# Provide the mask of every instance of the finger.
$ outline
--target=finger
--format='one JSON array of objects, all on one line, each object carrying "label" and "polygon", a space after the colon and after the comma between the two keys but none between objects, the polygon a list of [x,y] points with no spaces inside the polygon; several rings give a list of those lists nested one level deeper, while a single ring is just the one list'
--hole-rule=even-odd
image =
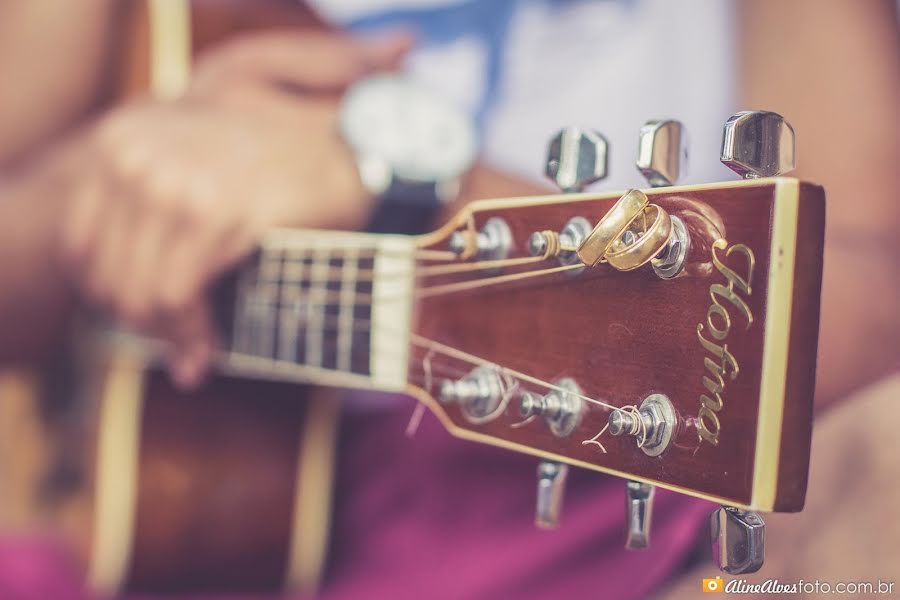
[{"label": "finger", "polygon": [[226,101],[230,107],[242,110],[253,110],[258,117],[271,119],[298,131],[305,131],[312,128],[323,129],[333,133],[338,125],[340,100],[339,96],[321,94],[317,95],[299,96],[286,90],[247,86],[230,93]]},{"label": "finger", "polygon": [[156,283],[157,304],[165,313],[178,314],[197,301],[201,296],[218,267],[214,260],[220,242],[225,236],[213,220],[220,219],[218,215],[210,214],[206,223],[200,224],[200,217],[192,217],[181,215],[176,222],[170,224],[170,229],[163,253],[159,260],[159,265],[162,276]]},{"label": "finger", "polygon": [[206,299],[200,299],[180,313],[170,315],[160,320],[157,332],[160,337],[169,341],[171,345],[167,360],[173,379],[178,386],[184,389],[196,388],[210,368],[214,355],[216,344],[210,309]]},{"label": "finger", "polygon": [[223,82],[237,78],[276,82],[314,91],[340,90],[359,78],[373,71],[395,69],[413,44],[412,36],[400,33],[381,38],[357,39],[331,34],[289,31],[270,31],[262,34],[250,34],[236,40],[201,59],[196,74],[194,90],[216,90]]},{"label": "finger", "polygon": [[[163,267],[167,280],[160,292],[165,298],[161,301],[175,311],[162,333],[172,344],[173,350],[170,359],[172,374],[177,384],[188,387],[196,386],[209,368],[219,341],[215,330],[209,299],[213,280],[252,251],[258,241],[251,227],[228,228],[222,224],[230,222],[225,216],[218,224],[212,223],[204,230],[191,228],[189,222],[183,224],[183,230],[177,240],[171,243]],[[193,235],[184,235],[193,229]]]},{"label": "finger", "polygon": [[[112,308],[118,317],[121,317],[119,292],[123,273],[119,259],[126,249],[132,220],[127,202],[118,197],[104,208],[105,215],[102,229],[98,233],[96,250],[91,260],[87,277],[88,291],[93,300],[102,306]],[[119,193],[113,188],[112,193]]]},{"label": "finger", "polygon": [[138,225],[128,247],[122,254],[124,264],[122,268],[122,308],[124,317],[131,323],[140,328],[144,327],[154,318],[154,289],[165,275],[161,265],[168,231],[162,218],[145,211],[136,215]]},{"label": "finger", "polygon": [[[120,320],[133,327],[141,328],[149,315],[133,300],[142,294],[148,281],[152,281],[155,274],[148,263],[135,264],[135,242],[141,240],[142,246],[156,234],[152,231],[165,216],[160,207],[165,206],[165,199],[170,190],[159,184],[158,170],[146,156],[146,147],[131,145],[123,148],[108,177],[110,200],[104,209],[108,214],[101,237],[92,277],[92,288],[100,300],[110,305]],[[132,289],[132,285],[145,286],[136,290]]]},{"label": "finger", "polygon": [[105,191],[101,178],[95,174],[88,174],[76,189],[73,195],[71,205],[62,231],[61,248],[63,259],[71,268],[81,270],[95,249],[97,241],[97,236],[101,222],[101,209],[103,197]]}]

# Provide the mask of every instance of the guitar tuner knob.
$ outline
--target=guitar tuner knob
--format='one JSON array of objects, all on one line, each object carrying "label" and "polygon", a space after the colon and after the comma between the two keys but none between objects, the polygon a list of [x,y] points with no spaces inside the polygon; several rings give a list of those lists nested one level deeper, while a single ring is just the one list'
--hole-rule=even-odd
[{"label": "guitar tuner knob", "polygon": [[657,456],[661,454],[667,449],[671,442],[677,420],[673,406],[668,397],[662,394],[651,394],[641,404],[638,410],[616,410],[611,413],[608,421],[610,434],[614,436],[626,435],[635,437],[641,450],[649,456]]},{"label": "guitar tuner knob", "polygon": [[[591,231],[592,227],[589,221],[583,217],[577,216],[570,219],[559,233],[550,230],[533,232],[528,241],[527,251],[532,256],[542,256],[547,258],[556,257],[561,265],[571,265],[580,263],[580,259],[576,251]],[[568,273],[577,274],[581,270],[575,270]]]},{"label": "guitar tuner knob", "polygon": [[[680,120],[649,120],[641,129],[639,135],[639,150],[636,166],[648,181],[652,187],[662,187],[674,185],[678,179],[686,173],[688,160],[686,131]],[[663,279],[671,279],[682,273],[690,248],[690,237],[684,223],[679,217],[671,215],[672,233],[663,249],[649,262],[657,276]]]},{"label": "guitar tuner knob", "polygon": [[607,162],[608,142],[599,132],[571,126],[558,132],[552,139],[549,146],[545,171],[546,176],[550,179],[565,193],[579,192],[589,185],[607,176]]},{"label": "guitar tuner knob", "polygon": [[691,238],[684,222],[679,216],[671,215],[672,232],[667,243],[659,254],[649,262],[657,276],[663,279],[672,279],[679,275],[684,269],[691,246]]},{"label": "guitar tuner knob", "polygon": [[535,524],[538,528],[547,529],[555,529],[559,523],[564,492],[564,488],[568,473],[568,466],[551,461],[542,461],[539,465],[537,471],[537,484]]},{"label": "guitar tuner knob", "polygon": [[779,114],[767,111],[743,111],[732,116],[725,122],[721,154],[721,162],[744,178],[754,178],[778,176],[792,171],[795,167],[795,143],[794,132],[790,124]]},{"label": "guitar tuner knob", "polygon": [[461,379],[457,380],[447,379],[442,382],[439,389],[439,401],[445,404],[458,403],[465,417],[471,421],[478,422],[490,418],[500,406],[503,395],[503,386],[497,373],[489,367],[478,367]]},{"label": "guitar tuner knob", "polygon": [[473,230],[456,231],[452,233],[448,241],[448,249],[462,259],[477,258],[481,260],[501,260],[507,258],[512,247],[513,241],[511,230],[505,220],[499,217],[492,217],[486,221],[481,230],[477,232]]},{"label": "guitar tuner knob", "polygon": [[710,530],[713,560],[722,571],[731,574],[753,573],[759,570],[764,563],[765,525],[759,514],[732,507],[723,506],[711,513]]},{"label": "guitar tuner knob", "polygon": [[532,392],[521,393],[519,406],[520,414],[523,418],[542,416],[551,432],[558,437],[566,437],[574,431],[580,423],[583,410],[583,405],[580,396],[582,392],[575,381],[564,377],[553,384],[566,391],[552,390],[543,396]]},{"label": "guitar tuner knob", "polygon": [[631,550],[646,549],[649,545],[653,501],[655,493],[655,487],[649,484],[628,480],[626,484],[626,535],[625,548]]},{"label": "guitar tuner knob", "polygon": [[687,149],[687,135],[683,125],[679,120],[650,120],[640,129],[639,138],[639,148],[636,166],[653,188],[674,185],[678,179],[686,173],[688,156]]}]

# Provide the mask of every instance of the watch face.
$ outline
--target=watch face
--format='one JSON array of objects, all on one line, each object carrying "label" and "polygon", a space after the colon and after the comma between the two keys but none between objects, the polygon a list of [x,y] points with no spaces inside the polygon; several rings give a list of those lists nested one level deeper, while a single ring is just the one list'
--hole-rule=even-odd
[{"label": "watch face", "polygon": [[476,145],[474,127],[468,115],[438,95],[400,76],[392,75],[379,75],[361,81],[350,88],[344,99],[340,117],[341,131],[346,140],[363,159],[377,159],[386,163],[395,175],[409,180],[426,182],[447,180],[460,176],[474,161]]}]

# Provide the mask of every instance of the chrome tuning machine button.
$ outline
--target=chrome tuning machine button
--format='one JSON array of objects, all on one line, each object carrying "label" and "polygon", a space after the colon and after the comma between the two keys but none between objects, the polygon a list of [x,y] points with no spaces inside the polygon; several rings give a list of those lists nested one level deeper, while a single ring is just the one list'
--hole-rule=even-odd
[{"label": "chrome tuning machine button", "polygon": [[649,545],[653,501],[655,493],[655,487],[649,484],[628,480],[626,484],[626,535],[625,548],[631,550],[646,549]]},{"label": "chrome tuning machine button", "polygon": [[668,397],[662,394],[651,394],[645,398],[637,410],[616,410],[611,413],[608,421],[610,434],[614,436],[628,435],[636,438],[638,446],[644,453],[650,456],[660,456],[670,445],[674,434],[677,418],[672,404]]},{"label": "chrome tuning machine button", "polygon": [[[606,177],[608,170],[608,142],[600,133],[574,126],[569,126],[559,131],[550,141],[544,173],[565,193],[581,192],[589,185]],[[533,256],[556,257],[563,266],[577,265],[581,260],[576,252],[593,228],[590,222],[582,217],[572,217],[559,233],[550,230],[534,232],[528,242],[528,252]],[[577,275],[582,269],[576,269],[568,272],[569,275]]]},{"label": "chrome tuning machine button", "polygon": [[583,403],[580,396],[582,392],[576,382],[569,378],[563,378],[553,384],[562,390],[552,390],[543,396],[532,392],[524,392],[520,397],[520,415],[525,418],[542,416],[548,427],[555,436],[563,438],[569,436],[577,428],[580,423],[583,411]]},{"label": "chrome tuning machine button", "polygon": [[711,543],[713,560],[722,571],[731,574],[753,573],[759,570],[764,563],[765,525],[759,514],[733,507],[724,506],[712,512],[710,524]]},{"label": "chrome tuning machine button", "polygon": [[480,231],[460,230],[452,233],[448,242],[448,249],[462,259],[499,260],[507,258],[513,245],[513,240],[511,231],[505,220],[499,217],[493,217],[487,220]]},{"label": "chrome tuning machine button", "polygon": [[559,523],[563,499],[565,482],[568,475],[568,466],[552,461],[540,461],[537,471],[537,486],[535,524],[538,528],[547,529],[555,529]]},{"label": "chrome tuning machine button", "polygon": [[607,176],[607,164],[608,143],[600,133],[571,125],[559,131],[551,140],[546,161],[545,173],[564,193],[579,192],[589,185]]},{"label": "chrome tuning machine button", "polygon": [[[639,135],[639,150],[636,166],[653,188],[673,185],[686,173],[688,159],[686,130],[679,120],[649,120],[641,129]],[[663,279],[672,279],[682,272],[690,249],[690,237],[684,223],[679,217],[671,215],[671,234],[665,246],[650,262],[657,276]]]},{"label": "chrome tuning machine button", "polygon": [[795,141],[793,128],[782,116],[775,112],[763,111],[742,111],[730,117],[725,124],[720,161],[743,178],[757,178],[778,176],[792,171],[795,167]]},{"label": "chrome tuning machine button", "polygon": [[465,417],[471,421],[478,422],[488,419],[498,411],[503,398],[503,385],[497,372],[489,367],[481,366],[476,368],[460,380],[447,379],[443,380],[439,389],[439,401],[446,404],[457,403],[460,407]]},{"label": "chrome tuning machine button", "polygon": [[680,121],[668,119],[669,120],[653,120],[646,122],[639,131],[639,148],[636,166],[652,187],[661,187],[674,185],[687,171],[688,158],[686,130]]},{"label": "chrome tuning machine button", "polygon": [[[570,219],[559,233],[548,231],[535,232],[529,237],[527,250],[531,256],[542,256],[547,258],[556,257],[561,265],[570,265],[577,264],[581,261],[576,251],[592,230],[592,226],[588,220],[583,217],[577,216]],[[568,273],[576,273],[581,271],[577,269]]]}]

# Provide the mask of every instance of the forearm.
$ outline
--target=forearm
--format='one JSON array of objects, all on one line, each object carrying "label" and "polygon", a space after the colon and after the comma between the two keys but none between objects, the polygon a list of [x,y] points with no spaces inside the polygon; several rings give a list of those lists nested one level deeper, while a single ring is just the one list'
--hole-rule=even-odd
[{"label": "forearm", "polygon": [[743,32],[742,105],[777,111],[789,118],[797,134],[798,176],[824,185],[827,199],[826,249],[821,320],[817,403],[830,402],[898,368],[897,341],[900,337],[897,308],[900,297],[897,236],[900,220],[893,173],[900,161],[900,138],[896,134],[896,110],[900,103],[900,34],[893,1],[817,0],[758,0],[743,2],[739,20]]},{"label": "forearm", "polygon": [[62,201],[60,192],[66,159],[60,151],[14,173],[0,171],[0,292],[0,363],[18,362],[37,358],[51,347],[65,323],[72,304],[72,295],[57,256],[57,235]]},{"label": "forearm", "polygon": [[113,46],[122,12],[131,5],[114,0],[82,0],[76,3],[21,0],[0,2],[0,103],[0,166],[37,151],[46,143],[74,125],[106,99],[112,62],[118,54]]}]

